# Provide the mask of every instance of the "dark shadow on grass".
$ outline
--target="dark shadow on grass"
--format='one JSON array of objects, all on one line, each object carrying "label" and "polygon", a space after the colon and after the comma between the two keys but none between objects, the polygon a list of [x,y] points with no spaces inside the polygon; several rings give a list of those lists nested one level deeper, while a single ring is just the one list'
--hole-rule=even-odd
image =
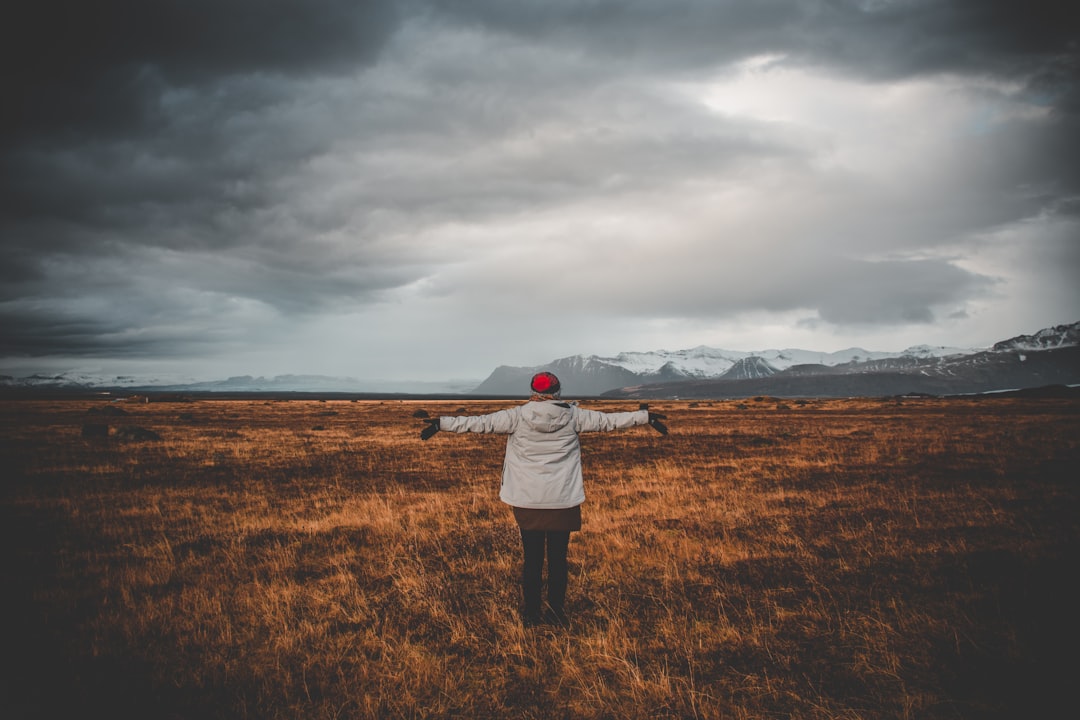
[{"label": "dark shadow on grass", "polygon": [[0,508],[0,537],[5,553],[5,615],[0,627],[0,662],[5,669],[0,675],[0,717],[20,720],[91,717],[119,720],[230,718],[227,690],[220,688],[180,688],[156,679],[166,669],[153,667],[135,655],[120,655],[113,651],[94,656],[91,648],[78,645],[78,639],[88,637],[84,626],[101,611],[102,599],[78,590],[65,588],[61,559],[71,563],[72,548],[80,547],[79,530],[56,509],[21,506],[5,502]]}]

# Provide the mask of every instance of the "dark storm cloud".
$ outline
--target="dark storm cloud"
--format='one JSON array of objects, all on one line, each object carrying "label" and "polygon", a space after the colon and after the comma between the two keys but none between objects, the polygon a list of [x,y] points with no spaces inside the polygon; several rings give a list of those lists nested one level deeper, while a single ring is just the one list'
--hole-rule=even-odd
[{"label": "dark storm cloud", "polygon": [[136,322],[124,323],[110,314],[91,317],[84,313],[71,313],[60,309],[0,308],[0,326],[4,331],[0,336],[0,355],[7,357],[32,357],[54,355],[83,357],[136,358],[154,358],[163,355],[189,356],[209,347],[221,345],[223,337],[195,331],[189,327],[175,333],[166,328],[147,328],[146,317],[139,317]]},{"label": "dark storm cloud", "polygon": [[[5,255],[0,300],[38,299],[5,308],[1,318],[6,351],[83,353],[93,349],[95,336],[109,352],[130,342],[133,349],[166,342],[159,332],[129,332],[140,324],[160,324],[163,318],[148,311],[147,289],[138,285],[151,277],[204,292],[242,295],[287,310],[303,310],[327,297],[357,297],[401,282],[399,271],[372,263],[351,276],[331,272],[340,255],[287,253],[284,246],[309,239],[320,227],[282,209],[275,178],[332,140],[260,120],[288,100],[300,84],[318,78],[344,76],[373,63],[398,22],[394,3],[327,0],[151,1],[45,2],[6,7],[0,35],[0,71],[6,111],[0,116],[0,229]],[[181,257],[208,249],[225,255],[200,266]],[[116,319],[134,297],[142,312]],[[86,308],[89,303],[101,306],[96,314]]]},{"label": "dark storm cloud", "polygon": [[166,120],[161,114],[159,97],[163,87],[201,86],[228,75],[252,73],[299,74],[344,71],[373,60],[396,24],[394,4],[388,0],[357,3],[347,0],[97,0],[39,0],[6,6],[0,44],[0,73],[8,111],[4,113],[0,133],[6,146],[14,141],[72,139],[96,135],[108,136],[153,128]]},{"label": "dark storm cloud", "polygon": [[[0,31],[0,71],[6,111],[0,116],[0,230],[6,259],[0,270],[0,354],[151,355],[156,347],[172,353],[228,338],[252,340],[268,316],[306,319],[344,307],[371,306],[396,288],[425,287],[448,295],[529,288],[535,269],[500,265],[499,252],[573,235],[551,276],[580,274],[597,289],[670,275],[612,314],[720,316],[741,309],[815,309],[823,321],[840,325],[921,323],[986,291],[992,280],[945,260],[869,262],[848,257],[916,256],[965,236],[1045,213],[1066,215],[1080,189],[1078,147],[1077,31],[1058,2],[820,1],[429,0],[366,2],[339,0],[108,0],[85,2],[43,0],[7,8]],[[825,147],[845,139],[801,133],[799,125],[710,110],[679,85],[729,77],[736,62],[765,54],[777,65],[887,86],[891,81],[955,74],[988,80],[987,90],[1048,111],[1047,118],[996,121],[985,137],[959,136],[938,160],[941,172],[875,183],[820,171],[832,162]],[[593,227],[645,207],[664,217],[686,197],[683,224],[656,238],[678,262],[626,262]],[[796,273],[764,263],[765,251],[723,249],[685,239],[708,237],[711,224],[795,258],[786,245],[805,244],[818,251]],[[757,189],[745,206],[763,217],[734,226],[700,208],[744,183]],[[707,270],[738,264],[721,291]],[[760,228],[787,214],[805,219],[805,226]],[[828,195],[826,212],[798,210]],[[571,303],[585,296],[555,281]],[[603,276],[615,264],[623,275]]]},{"label": "dark storm cloud", "polygon": [[225,123],[279,102],[290,89],[287,79],[348,72],[373,61],[398,22],[392,1],[356,3],[345,0],[232,0],[225,2],[174,0],[104,0],[97,2],[46,0],[6,8],[0,38],[0,73],[6,110],[0,117],[0,212],[7,221],[43,218],[123,224],[124,217],[102,217],[114,209],[166,203],[181,207],[194,198],[206,197],[220,203],[239,204],[259,199],[226,189],[261,172],[271,171],[275,159],[289,160],[287,145],[267,144],[263,154],[245,156],[229,149],[238,138]]},{"label": "dark storm cloud", "polygon": [[885,80],[921,73],[948,71],[1002,74],[1036,73],[1041,80],[1072,84],[1077,81],[1067,71],[1076,58],[1078,33],[1069,5],[1051,0],[1020,3],[1005,0],[762,0],[750,3],[737,0],[673,0],[661,4],[647,0],[554,0],[538,3],[521,0],[432,0],[431,4],[451,18],[530,38],[559,42],[616,58],[619,63],[644,67],[721,65],[755,53],[789,53],[798,61],[822,63]]}]

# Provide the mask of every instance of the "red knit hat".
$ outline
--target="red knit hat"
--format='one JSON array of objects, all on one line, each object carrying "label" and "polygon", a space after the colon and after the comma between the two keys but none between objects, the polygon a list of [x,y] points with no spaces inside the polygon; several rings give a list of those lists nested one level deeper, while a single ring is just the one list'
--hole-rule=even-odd
[{"label": "red knit hat", "polygon": [[554,374],[545,371],[535,374],[532,378],[530,386],[533,392],[543,394],[549,394],[554,395],[559,393],[561,389],[559,380]]}]

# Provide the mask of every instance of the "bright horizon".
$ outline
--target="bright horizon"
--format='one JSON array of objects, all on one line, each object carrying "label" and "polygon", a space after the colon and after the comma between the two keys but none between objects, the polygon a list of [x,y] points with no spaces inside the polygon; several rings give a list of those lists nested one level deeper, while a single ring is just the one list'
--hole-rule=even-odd
[{"label": "bright horizon", "polygon": [[681,0],[663,5],[627,2],[376,2],[345,6],[333,0],[311,0],[279,14],[203,2],[162,6],[159,21],[143,20],[129,0],[74,5],[62,25],[46,10],[27,3],[12,11],[3,74],[15,114],[0,123],[0,234],[5,260],[0,276],[0,373],[19,376],[65,372],[217,379],[233,376],[318,375],[377,380],[481,379],[498,365],[536,366],[561,357],[710,347],[748,352],[772,349],[899,351],[916,344],[974,348],[1080,319],[1079,39],[1067,7],[1051,2],[766,2],[750,4]]}]

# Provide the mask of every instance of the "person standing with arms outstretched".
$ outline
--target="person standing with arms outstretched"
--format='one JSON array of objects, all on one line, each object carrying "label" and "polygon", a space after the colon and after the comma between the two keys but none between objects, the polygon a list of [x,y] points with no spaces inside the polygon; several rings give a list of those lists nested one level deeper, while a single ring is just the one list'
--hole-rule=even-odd
[{"label": "person standing with arms outstretched", "polygon": [[[611,413],[588,410],[562,401],[560,382],[553,373],[541,372],[533,376],[530,385],[532,394],[528,403],[508,409],[480,416],[446,416],[427,420],[420,438],[427,440],[439,431],[508,434],[500,495],[501,500],[511,506],[521,533],[524,557],[522,582],[524,599],[523,624],[528,627],[544,622],[568,626],[564,603],[568,579],[567,552],[570,533],[581,528],[580,507],[585,498],[578,434],[582,432],[609,431],[648,424],[663,434],[667,433],[662,414],[649,412],[644,404],[638,411]],[[542,583],[545,549],[548,568],[547,611],[542,614]]]}]

